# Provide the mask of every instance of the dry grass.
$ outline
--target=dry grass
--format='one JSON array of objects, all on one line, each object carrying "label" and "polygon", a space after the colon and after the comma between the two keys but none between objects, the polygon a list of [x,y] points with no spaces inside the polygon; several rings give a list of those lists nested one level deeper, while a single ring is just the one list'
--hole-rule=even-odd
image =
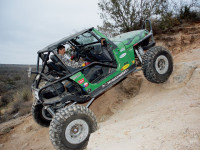
[{"label": "dry grass", "polygon": [[11,119],[17,117],[24,115],[30,112],[32,103],[31,85],[32,81],[27,77],[27,73],[26,71],[28,68],[24,66],[19,66],[21,67],[15,66],[6,66],[1,67],[0,65],[0,123]]}]

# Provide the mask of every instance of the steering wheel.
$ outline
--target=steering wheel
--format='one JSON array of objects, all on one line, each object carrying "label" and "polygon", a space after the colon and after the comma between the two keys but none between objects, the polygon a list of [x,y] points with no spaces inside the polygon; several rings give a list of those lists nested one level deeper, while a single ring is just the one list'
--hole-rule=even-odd
[{"label": "steering wheel", "polygon": [[75,56],[74,60],[77,62],[79,61],[80,57],[79,52],[76,50],[74,54]]}]

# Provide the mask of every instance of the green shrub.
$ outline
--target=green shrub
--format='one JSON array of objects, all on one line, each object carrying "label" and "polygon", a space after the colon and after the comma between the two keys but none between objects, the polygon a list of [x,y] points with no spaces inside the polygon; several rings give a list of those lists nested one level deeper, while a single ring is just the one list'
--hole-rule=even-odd
[{"label": "green shrub", "polygon": [[32,99],[31,89],[30,88],[32,83],[33,77],[30,80],[27,75],[27,68],[28,67],[24,66],[6,65],[8,66],[4,66],[0,67],[0,107],[1,111],[3,108],[4,112],[5,113],[0,114],[0,122],[2,122],[6,121],[15,116],[19,116],[24,115],[30,112],[31,109]]},{"label": "green shrub", "polygon": [[[11,107],[12,111],[11,109],[11,114],[14,114],[21,111],[24,116],[25,113],[23,112],[30,112],[31,106],[30,104],[32,103],[32,97],[31,90],[27,87],[26,89],[26,87],[22,89],[17,91],[14,96],[15,101],[12,103]],[[28,109],[30,111],[27,111]],[[24,111],[25,109],[26,111]],[[27,105],[28,104],[30,105]]]},{"label": "green shrub", "polygon": [[11,109],[10,114],[14,114],[18,112],[19,112],[21,104],[23,104],[23,102],[21,101],[13,101],[15,102],[11,105]]},{"label": "green shrub", "polygon": [[21,78],[20,76],[19,76],[15,76],[13,79],[17,81],[22,79]]},{"label": "green shrub", "polygon": [[27,87],[22,88],[20,91],[19,89],[17,93],[16,94],[16,98],[15,96],[16,100],[17,101],[22,101],[23,102],[30,101],[32,97],[31,90]]},{"label": "green shrub", "polygon": [[182,21],[188,22],[191,21],[191,22],[200,21],[200,19],[199,12],[197,11],[192,11],[190,7],[186,5],[184,6],[180,9],[179,16],[178,18]]},{"label": "green shrub", "polygon": [[24,102],[32,100],[31,99],[31,95],[32,97],[31,92],[31,90],[26,88],[25,88],[22,90],[21,97]]},{"label": "green shrub", "polygon": [[8,104],[12,101],[13,101],[13,91],[11,91],[6,93],[1,97],[0,102],[1,100],[0,107],[3,106],[4,106]]}]

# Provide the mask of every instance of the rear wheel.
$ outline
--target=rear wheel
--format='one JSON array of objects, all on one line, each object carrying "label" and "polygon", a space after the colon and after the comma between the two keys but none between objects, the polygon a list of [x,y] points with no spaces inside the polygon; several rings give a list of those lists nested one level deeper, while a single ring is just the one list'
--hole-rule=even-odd
[{"label": "rear wheel", "polygon": [[32,115],[35,121],[40,125],[44,127],[49,127],[50,123],[51,119],[52,121],[52,117],[45,108],[44,110],[44,106],[41,104],[36,103],[38,102],[34,102],[32,106]]},{"label": "rear wheel", "polygon": [[54,145],[56,149],[63,150],[80,150],[84,149],[87,145],[89,139],[90,133],[94,132],[97,128],[97,124],[96,119],[93,113],[87,108],[83,106],[78,105],[74,105],[69,107],[64,108],[57,112],[51,122],[49,131],[52,144]]},{"label": "rear wheel", "polygon": [[166,49],[160,46],[157,46],[153,47],[146,52],[143,57],[142,67],[145,78],[151,82],[156,83],[162,83],[166,81],[169,77],[171,74],[173,70],[173,59],[169,51]]}]

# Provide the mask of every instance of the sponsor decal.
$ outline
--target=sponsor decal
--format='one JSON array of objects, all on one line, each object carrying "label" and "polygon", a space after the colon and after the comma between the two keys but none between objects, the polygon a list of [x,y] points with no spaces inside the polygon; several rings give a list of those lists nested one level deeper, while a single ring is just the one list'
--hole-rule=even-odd
[{"label": "sponsor decal", "polygon": [[129,64],[124,65],[121,69],[121,71],[122,71],[128,68],[129,66]]},{"label": "sponsor decal", "polygon": [[124,54],[121,54],[119,58],[122,58],[126,56],[126,53],[122,53]]},{"label": "sponsor decal", "polygon": [[86,81],[86,83],[84,83],[83,87],[85,88],[89,85]]},{"label": "sponsor decal", "polygon": [[133,60],[132,62],[134,65],[135,61],[135,60]]},{"label": "sponsor decal", "polygon": [[126,73],[128,72],[128,69],[124,71],[115,77],[104,84],[103,83],[102,88],[106,87],[107,86],[115,81],[121,77]]},{"label": "sponsor decal", "polygon": [[121,52],[125,51],[125,48],[123,48],[119,51]]},{"label": "sponsor decal", "polygon": [[80,84],[82,84],[84,82],[84,78],[83,78],[77,82]]},{"label": "sponsor decal", "polygon": [[72,78],[74,80],[82,75],[80,74],[82,73],[79,73],[74,75],[70,78]]}]

